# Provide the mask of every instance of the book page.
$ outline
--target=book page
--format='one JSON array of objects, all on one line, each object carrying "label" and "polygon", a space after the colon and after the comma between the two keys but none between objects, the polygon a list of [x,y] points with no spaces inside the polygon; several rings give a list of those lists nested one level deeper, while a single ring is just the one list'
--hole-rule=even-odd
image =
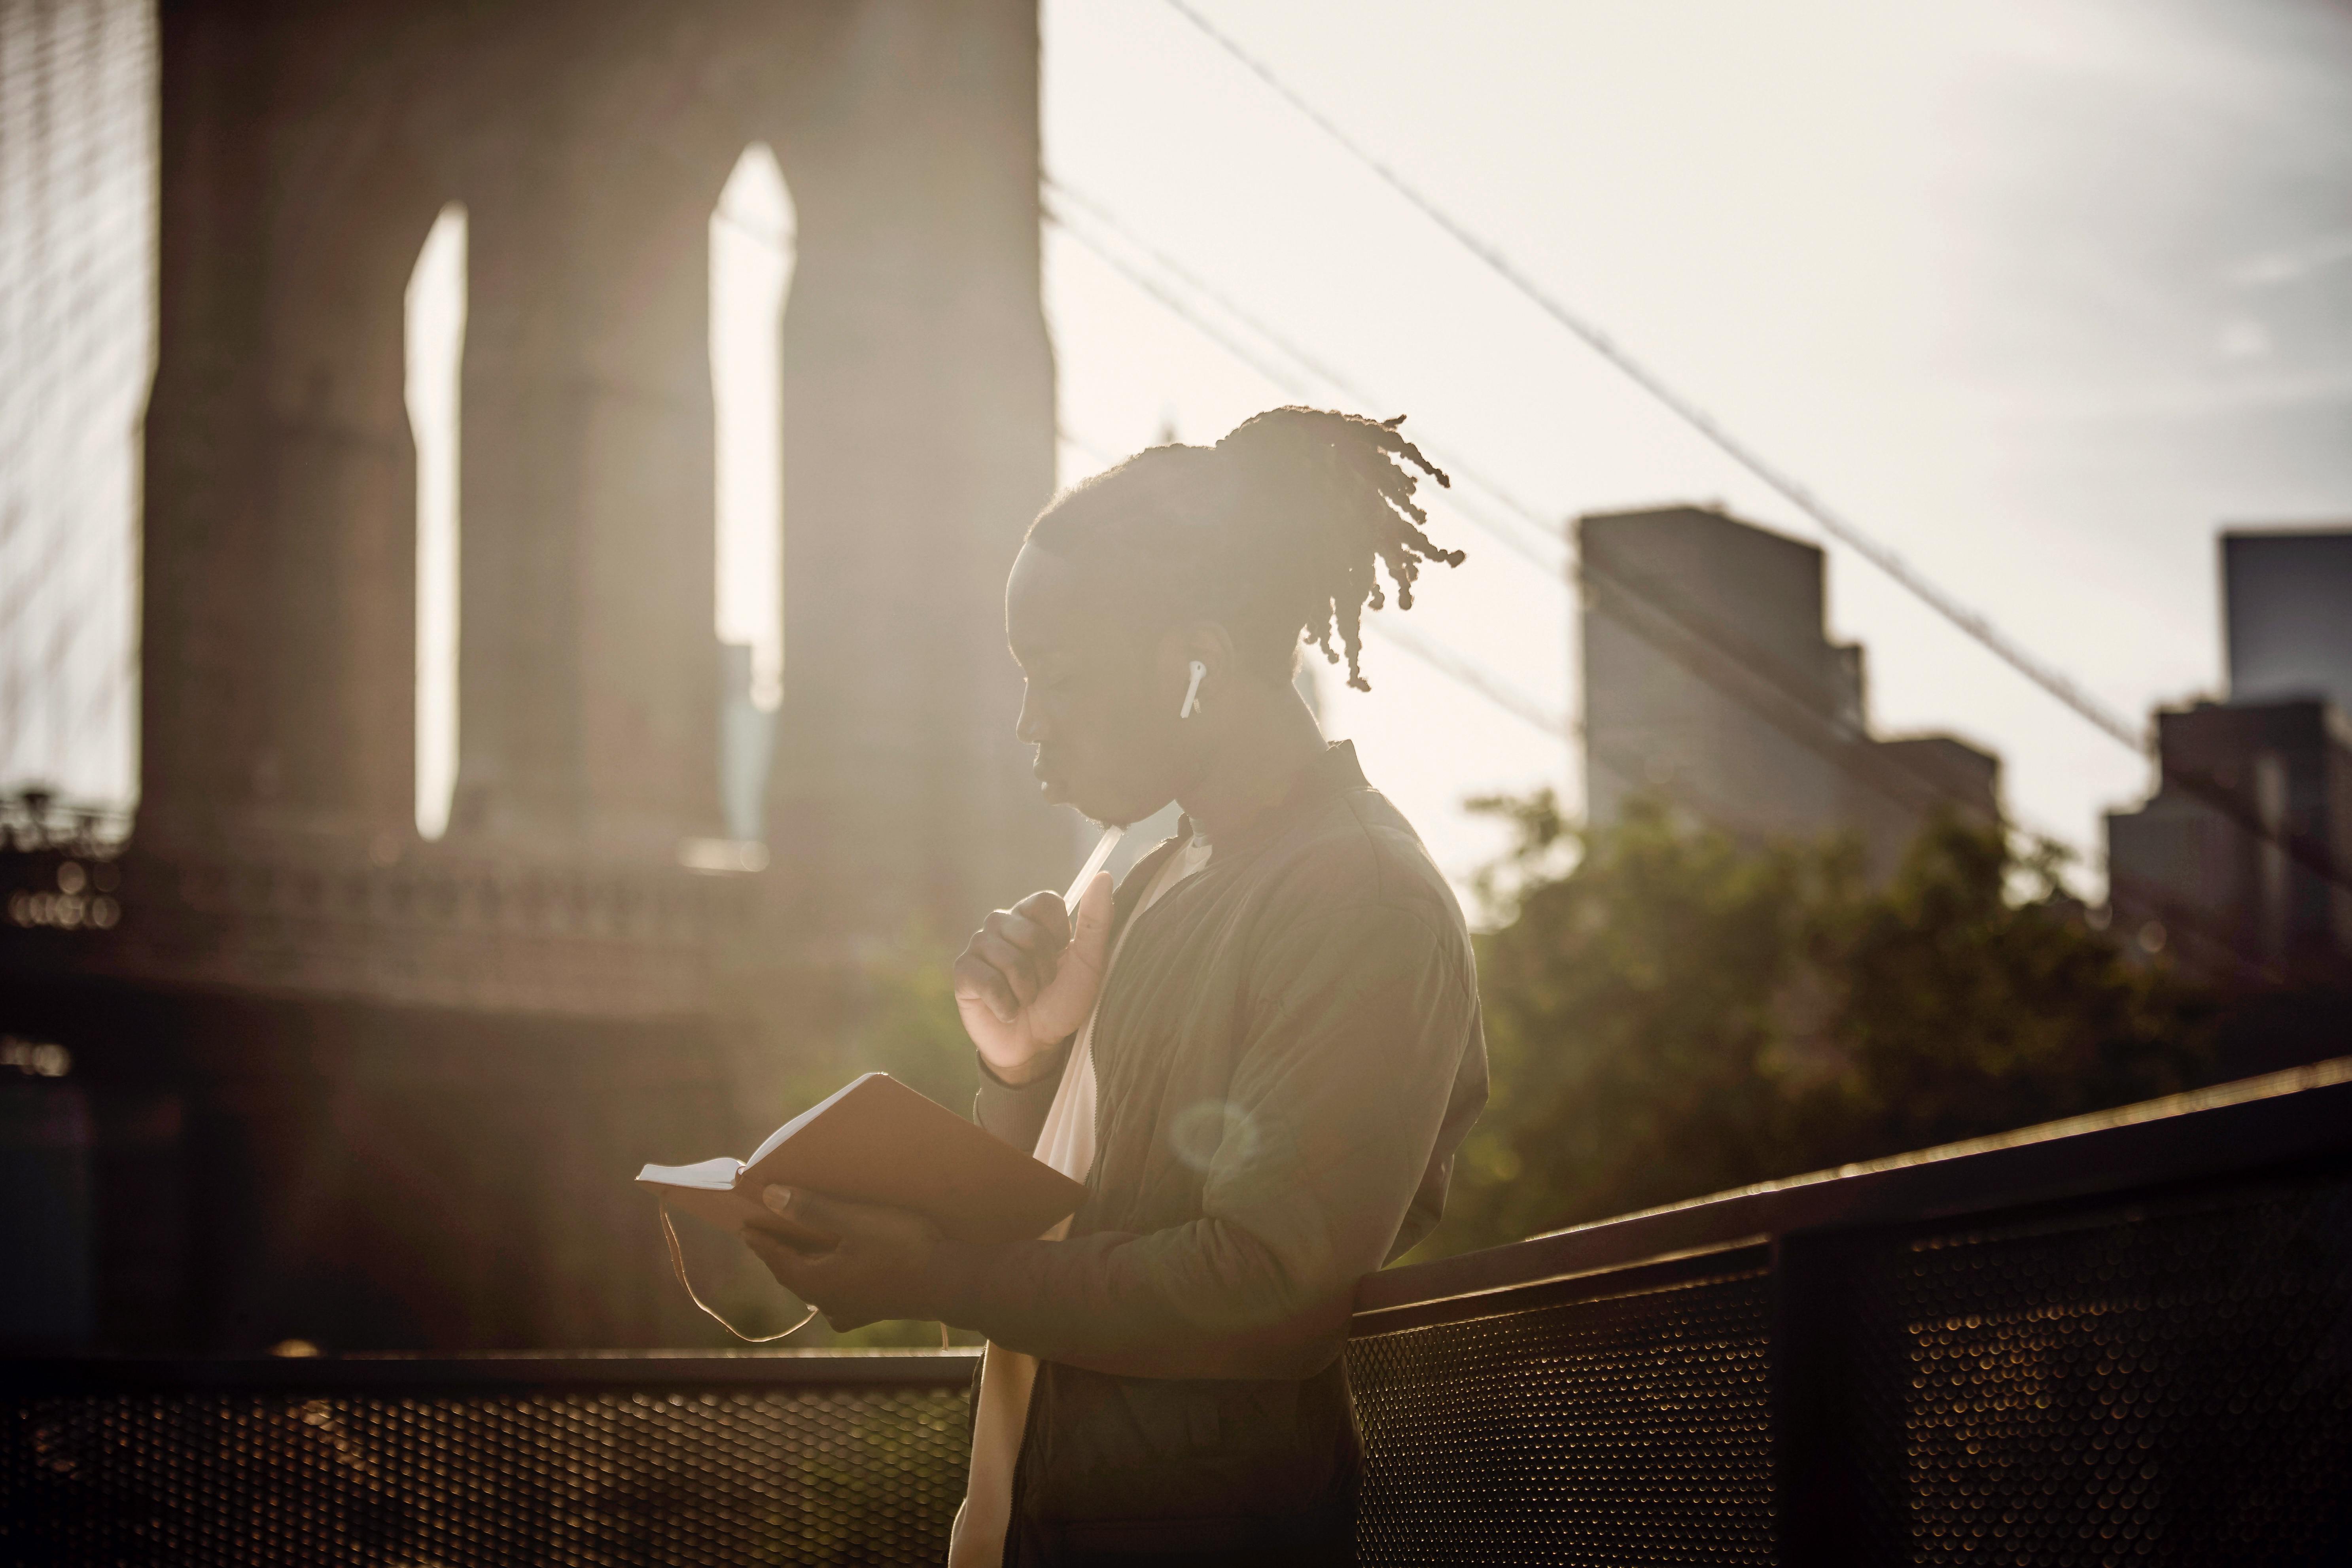
[{"label": "book page", "polygon": [[743,1164],[730,1157],[719,1157],[687,1165],[672,1166],[646,1163],[635,1178],[641,1183],[719,1191],[731,1190]]}]

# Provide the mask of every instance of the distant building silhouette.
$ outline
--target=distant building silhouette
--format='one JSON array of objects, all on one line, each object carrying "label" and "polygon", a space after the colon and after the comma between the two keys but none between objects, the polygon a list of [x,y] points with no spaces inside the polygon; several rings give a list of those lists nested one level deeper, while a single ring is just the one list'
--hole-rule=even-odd
[{"label": "distant building silhouette", "polygon": [[[1054,479],[1053,369],[1039,297],[1037,31],[1034,0],[426,4],[194,0],[161,8],[160,349],[146,424],[142,799],[126,849],[39,802],[10,805],[0,855],[0,1038],[71,1068],[47,1079],[0,1062],[1,1112],[0,1157],[33,1146],[86,1237],[26,1241],[42,1258],[87,1257],[47,1310],[0,1320],[0,1332],[123,1349],[251,1351],[294,1337],[332,1349],[686,1344],[709,1333],[669,1279],[651,1207],[629,1181],[643,1160],[706,1157],[775,1124],[793,1044],[840,1026],[843,957],[916,927],[963,931],[994,901],[1067,875],[1070,826],[1041,805],[1012,731],[1020,684],[1003,646],[1003,575]],[[797,209],[797,261],[782,331],[786,689],[768,768],[713,630],[713,432],[708,231],[721,187],[750,142],[774,148]],[[415,824],[415,467],[404,394],[404,287],[447,202],[467,213],[457,781],[446,837],[423,841]],[[770,868],[730,841],[764,816]]]},{"label": "distant building silhouette", "polygon": [[1577,525],[1586,602],[1581,624],[1588,812],[1597,825],[1617,820],[1630,794],[1654,791],[1696,816],[1751,841],[1850,831],[1863,838],[1874,873],[1886,875],[1930,814],[1943,809],[1987,825],[1998,821],[1998,758],[1944,735],[1881,740],[1868,732],[1863,649],[1831,643],[1824,635],[1824,558],[1819,549],[1707,509],[1682,506],[1584,517]]},{"label": "distant building silhouette", "polygon": [[2149,948],[2171,945],[2181,963],[2219,978],[2310,979],[2339,970],[2352,952],[2352,893],[2341,884],[2352,870],[2352,531],[2226,532],[2221,542],[2230,700],[2158,712],[2159,784],[2144,806],[2107,816],[2112,903],[2116,917]]},{"label": "distant building silhouette", "polygon": [[2326,531],[2231,531],[2221,536],[2230,699],[2236,703],[2319,698],[2352,714],[2352,528]]}]

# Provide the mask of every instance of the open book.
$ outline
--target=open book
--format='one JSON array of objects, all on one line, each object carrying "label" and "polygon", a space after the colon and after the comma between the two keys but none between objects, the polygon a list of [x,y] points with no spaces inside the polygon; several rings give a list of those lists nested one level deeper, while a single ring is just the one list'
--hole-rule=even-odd
[{"label": "open book", "polygon": [[[887,1075],[868,1072],[778,1129],[745,1162],[723,1157],[679,1166],[646,1164],[636,1176],[674,1206],[731,1231],[753,1217],[773,1232],[795,1228],[762,1206],[761,1193],[770,1184],[798,1187],[852,1201],[901,1207],[926,1215],[953,1239],[985,1242],[1035,1238],[1078,1207],[1085,1187]],[[838,1238],[806,1232],[808,1245],[825,1247]]]}]

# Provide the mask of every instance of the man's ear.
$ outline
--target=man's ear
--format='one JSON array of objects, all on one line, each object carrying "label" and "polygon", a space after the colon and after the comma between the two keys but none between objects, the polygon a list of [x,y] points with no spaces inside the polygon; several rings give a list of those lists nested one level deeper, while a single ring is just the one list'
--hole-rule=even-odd
[{"label": "man's ear", "polygon": [[1192,622],[1173,628],[1161,638],[1156,675],[1159,684],[1170,692],[1171,712],[1192,687],[1191,665],[1198,660],[1205,668],[1199,689],[1200,702],[1205,707],[1220,689],[1231,689],[1235,666],[1233,640],[1223,625],[1213,622]]}]

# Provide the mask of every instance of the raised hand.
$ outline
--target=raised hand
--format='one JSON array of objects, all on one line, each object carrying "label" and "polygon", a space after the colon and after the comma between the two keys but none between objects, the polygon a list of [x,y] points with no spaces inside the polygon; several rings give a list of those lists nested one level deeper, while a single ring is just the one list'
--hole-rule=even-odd
[{"label": "raised hand", "polygon": [[1079,900],[1075,931],[1060,894],[1042,890],[987,917],[953,965],[956,1002],[968,1034],[997,1077],[1016,1084],[1050,1068],[1053,1048],[1083,1025],[1100,990],[1106,966],[1112,912],[1112,880],[1107,873],[1096,876]]}]

